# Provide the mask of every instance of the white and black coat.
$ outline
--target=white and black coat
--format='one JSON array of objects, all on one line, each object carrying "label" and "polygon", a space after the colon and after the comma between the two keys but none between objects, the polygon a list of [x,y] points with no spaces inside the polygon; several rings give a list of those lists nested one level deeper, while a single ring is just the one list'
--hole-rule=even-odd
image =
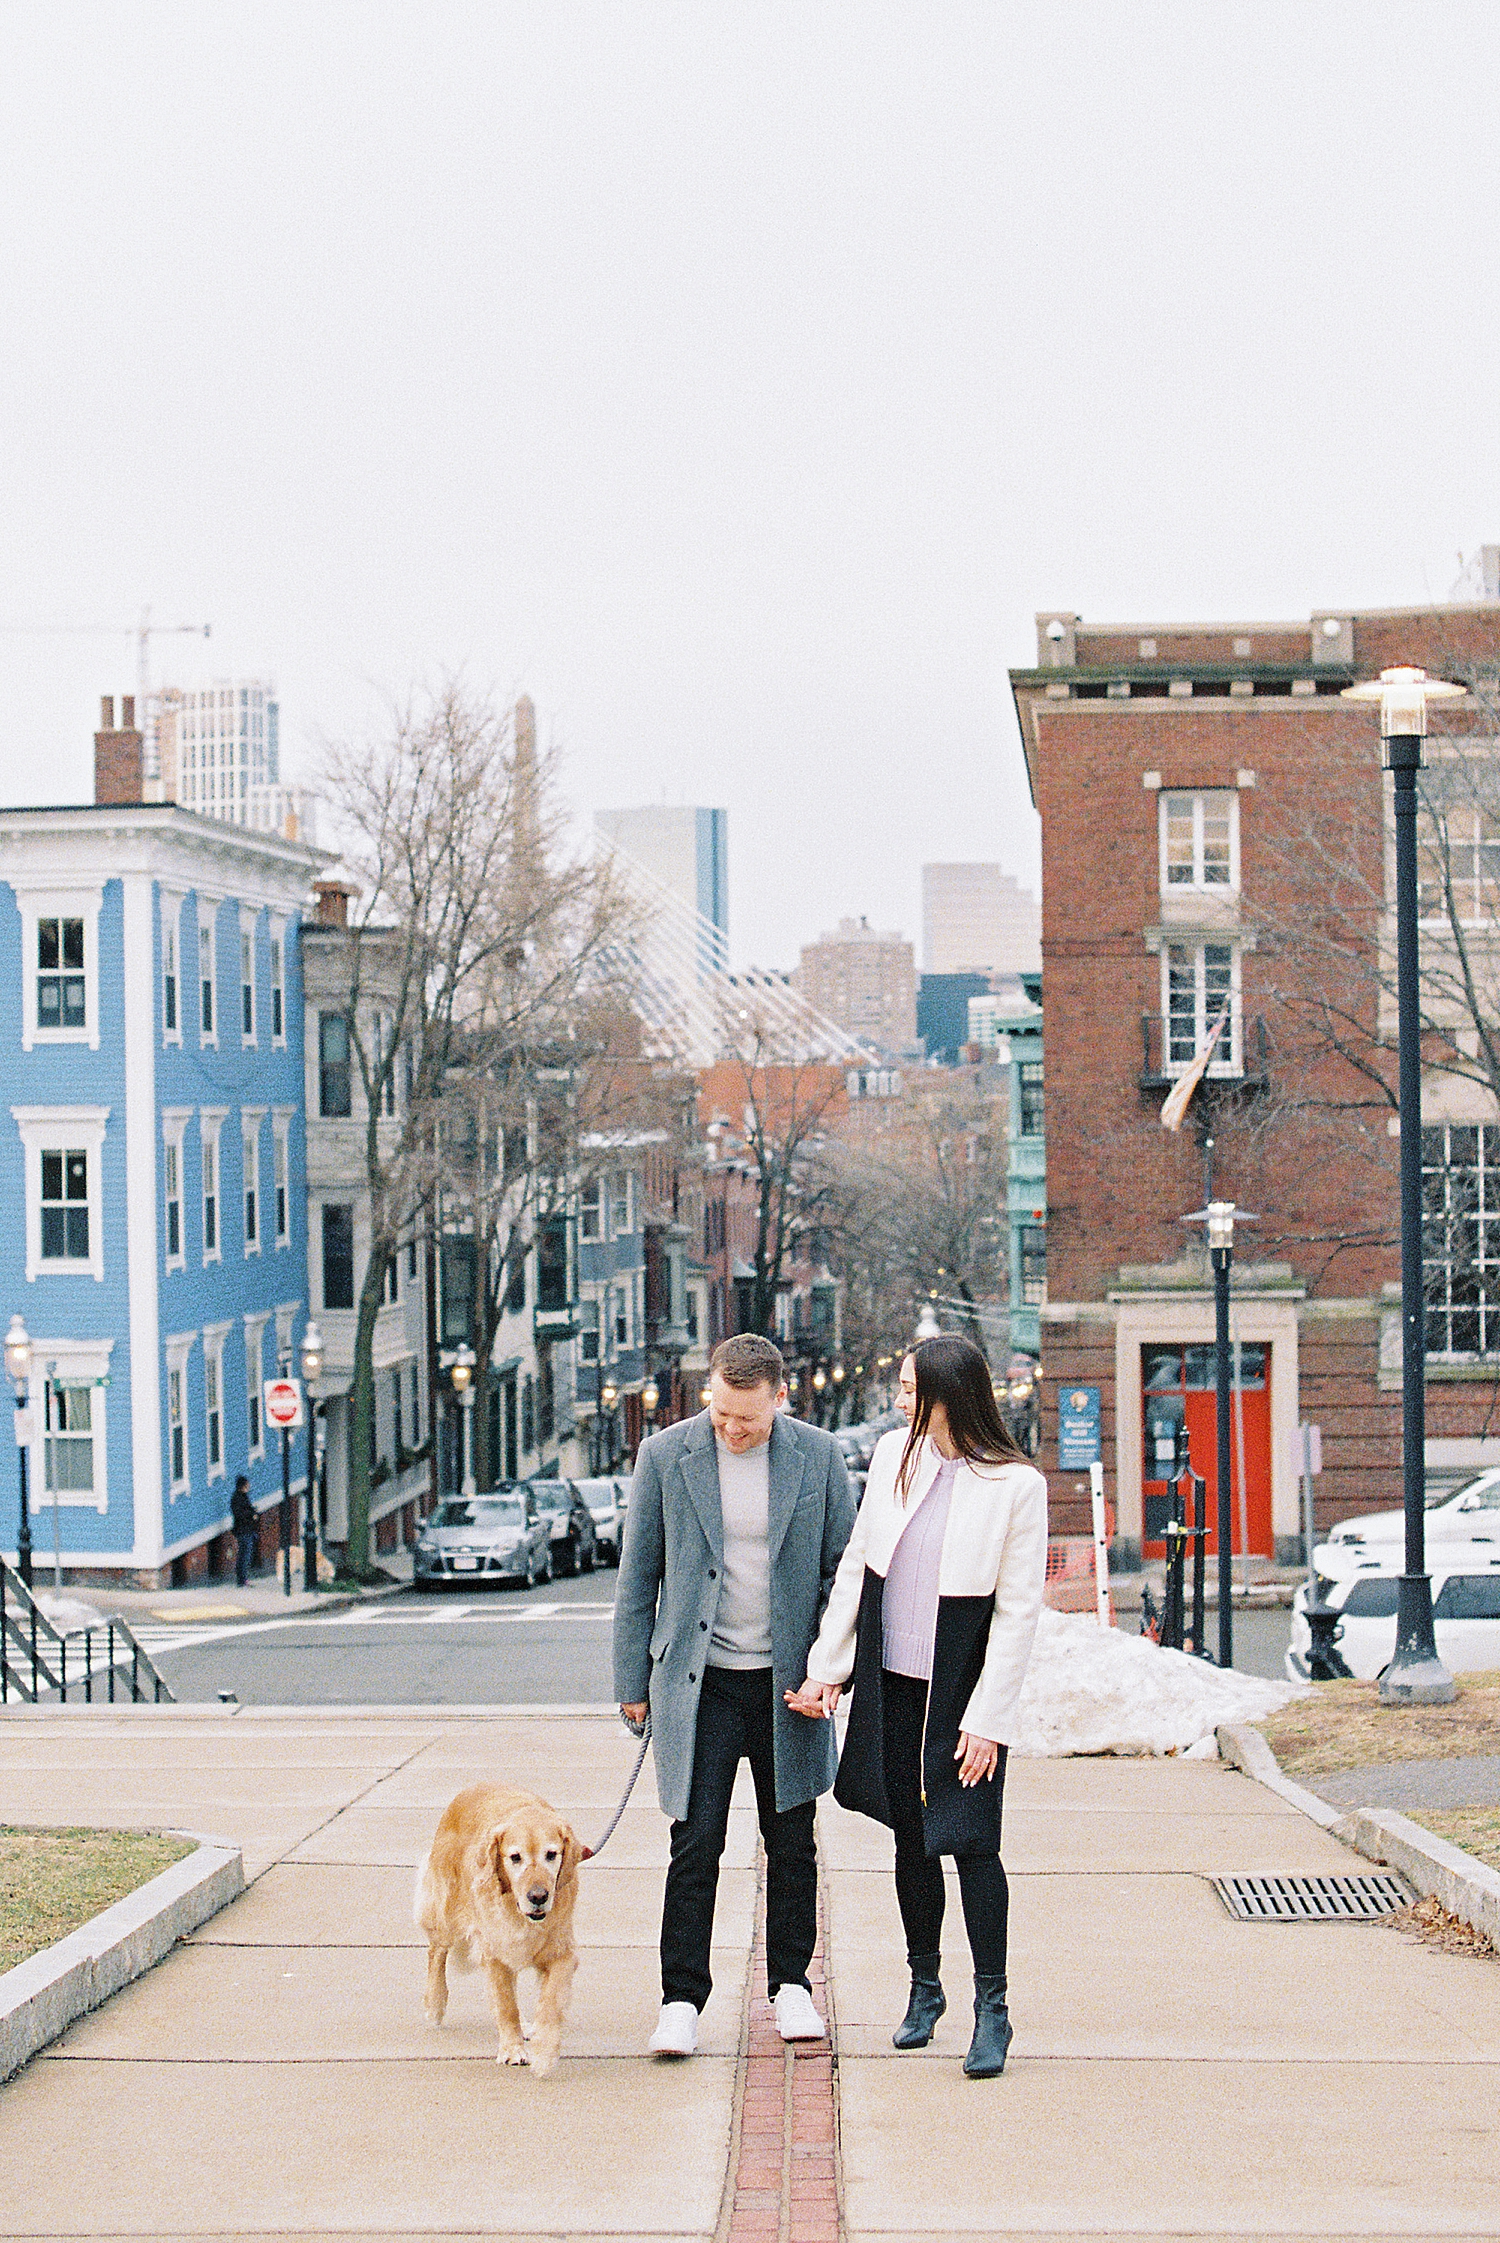
[{"label": "white and black coat", "polygon": [[[999,1850],[1001,1793],[993,1782],[962,1788],[955,1753],[961,1732],[1008,1746],[1015,1734],[1018,1703],[1042,1604],[1047,1552],[1047,1485],[1039,1472],[1025,1463],[994,1465],[964,1461],[955,1475],[940,1563],[938,1603],[922,1760],[924,1828],[929,1855]],[[882,1608],[886,1576],[897,1544],[943,1460],[932,1442],[922,1443],[905,1505],[895,1484],[907,1433],[899,1428],[884,1436],[875,1451],[857,1523],[840,1564],[807,1669],[813,1682],[850,1684],[852,1704],[834,1792],[840,1804],[891,1824],[883,1771]]]}]

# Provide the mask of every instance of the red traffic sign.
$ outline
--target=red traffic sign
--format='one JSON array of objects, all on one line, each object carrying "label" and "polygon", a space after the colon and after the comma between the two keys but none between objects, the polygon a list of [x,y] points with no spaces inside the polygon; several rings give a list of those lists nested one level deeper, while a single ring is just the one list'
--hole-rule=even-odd
[{"label": "red traffic sign", "polygon": [[267,1422],[278,1429],[288,1430],[301,1426],[303,1419],[302,1387],[299,1381],[286,1378],[277,1378],[264,1383],[264,1412]]}]

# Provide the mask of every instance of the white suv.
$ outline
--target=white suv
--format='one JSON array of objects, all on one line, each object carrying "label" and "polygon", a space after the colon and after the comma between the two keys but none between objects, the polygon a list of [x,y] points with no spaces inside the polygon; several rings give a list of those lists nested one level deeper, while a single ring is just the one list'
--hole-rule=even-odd
[{"label": "white suv", "polygon": [[[1500,1468],[1486,1471],[1453,1491],[1431,1495],[1427,1498],[1425,1533],[1429,1546],[1452,1540],[1492,1542],[1500,1549]],[[1346,1519],[1334,1528],[1323,1551],[1358,1546],[1374,1551],[1385,1545],[1400,1546],[1404,1540],[1404,1512],[1398,1509]],[[1321,1572],[1321,1551],[1314,1553]]]}]

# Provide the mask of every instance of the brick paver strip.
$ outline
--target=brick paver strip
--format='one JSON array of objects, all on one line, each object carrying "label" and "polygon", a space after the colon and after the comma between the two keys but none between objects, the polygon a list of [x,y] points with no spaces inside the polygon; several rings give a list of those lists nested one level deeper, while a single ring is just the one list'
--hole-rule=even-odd
[{"label": "brick paver strip", "polygon": [[764,1935],[764,1854],[759,1855],[755,1945],[741,2042],[739,2087],[729,2180],[716,2243],[840,2243],[843,2236],[837,2155],[836,2062],[831,2043],[835,2023],[825,1969],[826,1923],[820,1882],[818,1940],[809,1975],[815,2002],[829,2022],[829,2041],[782,2044],[768,2003]]}]

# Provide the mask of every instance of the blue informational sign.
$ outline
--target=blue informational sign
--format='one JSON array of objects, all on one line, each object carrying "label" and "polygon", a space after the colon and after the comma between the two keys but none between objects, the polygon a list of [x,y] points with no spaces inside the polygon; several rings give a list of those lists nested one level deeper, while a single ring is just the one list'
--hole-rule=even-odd
[{"label": "blue informational sign", "polygon": [[1065,1470],[1085,1469],[1094,1463],[1102,1461],[1100,1388],[1096,1386],[1072,1386],[1061,1388],[1059,1396],[1059,1467]]}]

